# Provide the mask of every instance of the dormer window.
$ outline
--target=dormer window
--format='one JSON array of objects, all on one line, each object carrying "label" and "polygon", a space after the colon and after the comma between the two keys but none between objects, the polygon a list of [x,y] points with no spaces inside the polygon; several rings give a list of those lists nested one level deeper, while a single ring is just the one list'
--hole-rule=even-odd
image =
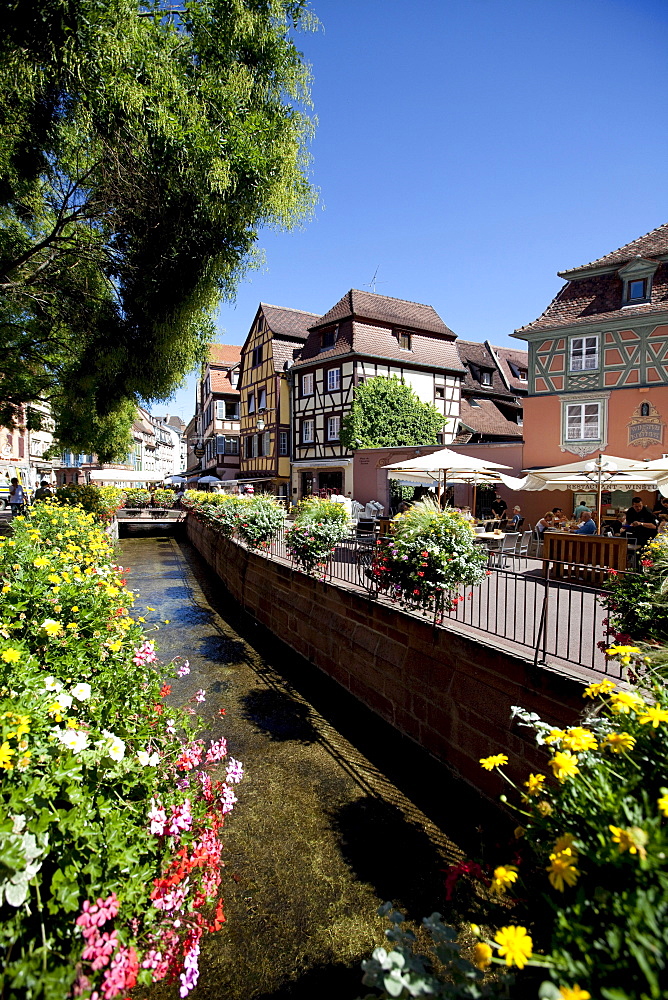
[{"label": "dormer window", "polygon": [[401,350],[410,351],[412,350],[412,337],[410,333],[403,331],[397,331],[396,335],[398,342],[399,347]]},{"label": "dormer window", "polygon": [[321,335],[321,350],[326,350],[331,348],[335,345],[338,327],[334,329],[325,331]]},{"label": "dormer window", "polygon": [[488,370],[480,370],[480,384],[483,386],[492,386],[492,372]]},{"label": "dormer window", "polygon": [[623,283],[623,305],[632,305],[651,301],[652,281],[653,277],[658,267],[658,262],[648,260],[638,257],[627,264],[617,272]]}]

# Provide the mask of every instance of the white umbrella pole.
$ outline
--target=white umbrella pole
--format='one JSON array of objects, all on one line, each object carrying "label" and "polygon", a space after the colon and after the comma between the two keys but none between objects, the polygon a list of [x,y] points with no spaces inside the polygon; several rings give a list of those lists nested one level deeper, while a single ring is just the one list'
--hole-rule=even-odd
[{"label": "white umbrella pole", "polygon": [[478,477],[474,476],[473,485],[473,496],[472,515],[475,520],[476,517],[476,500],[477,482],[477,478]]},{"label": "white umbrella pole", "polygon": [[598,519],[597,530],[600,535],[602,532],[602,466],[601,455],[599,454],[597,463],[598,467],[598,486],[597,505]]}]

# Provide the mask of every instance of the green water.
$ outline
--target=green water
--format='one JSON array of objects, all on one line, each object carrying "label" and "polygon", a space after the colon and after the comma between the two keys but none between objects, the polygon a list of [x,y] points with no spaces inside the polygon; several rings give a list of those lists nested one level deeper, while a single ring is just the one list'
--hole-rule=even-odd
[{"label": "green water", "polygon": [[[230,754],[243,761],[247,775],[237,791],[239,801],[225,828],[223,890],[227,923],[221,932],[203,941],[200,982],[191,998],[338,998],[350,1000],[367,992],[361,983],[360,961],[382,942],[385,924],[374,912],[388,898],[417,920],[438,908],[452,922],[464,916],[444,901],[443,868],[465,856],[480,855],[485,830],[499,831],[498,822],[469,789],[450,778],[447,772],[244,614],[188,545],[170,537],[125,539],[120,544],[120,562],[132,569],[127,583],[139,594],[136,614],[168,621],[154,636],[162,660],[185,655],[192,667],[190,675],[173,683],[171,699],[183,703],[201,687],[208,693],[202,711],[211,726],[208,735],[227,738]],[[155,1000],[179,996],[177,986],[159,985],[135,992]],[[466,903],[466,917],[478,920],[475,897]]]}]

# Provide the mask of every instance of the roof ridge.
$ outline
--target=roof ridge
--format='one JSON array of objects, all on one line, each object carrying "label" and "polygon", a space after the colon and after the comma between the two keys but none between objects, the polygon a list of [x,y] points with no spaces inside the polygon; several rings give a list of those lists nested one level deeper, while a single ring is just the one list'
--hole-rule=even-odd
[{"label": "roof ridge", "polygon": [[412,300],[408,300],[394,296],[383,295],[379,293],[365,291],[361,289],[351,288],[348,294],[352,294],[354,291],[364,295],[372,295],[378,298],[387,299],[391,301],[403,302],[407,304],[420,306],[433,309],[436,311],[434,306],[429,303],[419,302]]},{"label": "roof ridge", "polygon": [[656,227],[644,234],[627,243],[620,246],[613,250],[608,252],[589,262],[557,272],[559,276],[580,270],[584,268],[593,267],[603,262],[608,258],[623,251],[630,250],[636,244],[662,229],[668,228],[668,223],[664,223]]},{"label": "roof ridge", "polygon": [[299,309],[292,307],[282,306],[275,304],[264,302],[260,302],[260,307],[266,307],[284,310],[294,312],[301,313],[305,315],[317,316],[322,315],[313,312],[309,310],[305,310]]}]

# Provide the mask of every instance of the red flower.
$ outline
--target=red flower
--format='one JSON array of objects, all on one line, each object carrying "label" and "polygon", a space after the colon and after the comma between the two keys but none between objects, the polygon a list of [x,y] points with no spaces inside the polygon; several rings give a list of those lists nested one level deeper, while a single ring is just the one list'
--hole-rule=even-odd
[{"label": "red flower", "polygon": [[420,577],[424,577],[424,572],[418,571],[417,574]]},{"label": "red flower", "polygon": [[161,688],[159,693],[161,698],[168,696],[171,692],[171,685],[165,683]]}]

